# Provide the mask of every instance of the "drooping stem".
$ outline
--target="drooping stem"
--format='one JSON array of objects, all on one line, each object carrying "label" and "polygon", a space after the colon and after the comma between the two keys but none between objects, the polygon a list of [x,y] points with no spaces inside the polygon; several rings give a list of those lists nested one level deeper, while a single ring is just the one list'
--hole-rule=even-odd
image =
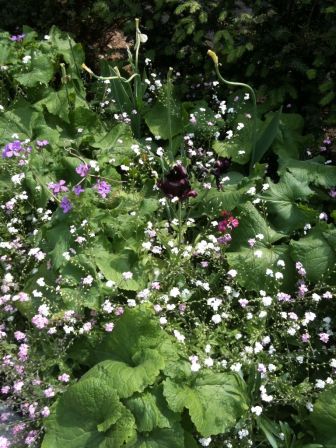
[{"label": "drooping stem", "polygon": [[121,76],[119,72],[118,70],[117,72],[117,67],[114,68],[114,70],[117,74],[117,76],[115,76],[105,77],[96,75],[92,70],[83,63],[81,66],[84,70],[88,72],[90,75],[91,76],[97,79],[104,80],[114,80],[118,79],[123,81],[124,82],[128,83],[138,75],[137,73],[133,74],[130,78],[127,79]]},{"label": "drooping stem", "polygon": [[[208,50],[208,55],[213,59],[217,76],[220,81],[228,85],[235,86],[240,86],[246,88],[251,94],[253,104],[252,121],[252,130],[251,135],[252,145],[251,164],[254,157],[256,147],[257,125],[257,105],[255,92],[253,88],[249,85],[245,83],[239,82],[235,82],[224,79],[219,70],[219,63],[217,55],[212,50]],[[252,168],[252,166],[249,167]]]}]

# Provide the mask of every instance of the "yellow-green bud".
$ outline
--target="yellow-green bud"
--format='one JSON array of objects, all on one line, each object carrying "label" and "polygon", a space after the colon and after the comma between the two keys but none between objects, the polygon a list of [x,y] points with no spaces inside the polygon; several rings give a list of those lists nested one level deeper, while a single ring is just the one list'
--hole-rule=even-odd
[{"label": "yellow-green bud", "polygon": [[216,65],[218,65],[218,57],[214,51],[210,50],[208,50],[207,54],[211,57],[215,64]]}]

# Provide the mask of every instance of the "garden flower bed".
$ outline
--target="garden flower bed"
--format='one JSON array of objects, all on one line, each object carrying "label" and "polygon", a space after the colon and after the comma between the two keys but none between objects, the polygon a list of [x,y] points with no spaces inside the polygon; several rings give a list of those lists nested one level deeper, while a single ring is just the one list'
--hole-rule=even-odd
[{"label": "garden flower bed", "polygon": [[42,40],[30,28],[17,35],[0,33],[0,143],[2,152],[0,178],[0,239],[1,281],[0,314],[1,392],[0,447],[84,448],[191,448],[199,446],[222,447],[331,448],[336,446],[336,405],[335,288],[336,234],[335,225],[336,169],[329,157],[332,141],[326,137],[322,143],[304,133],[302,116],[277,110],[261,114],[250,85],[223,80],[216,54],[210,51],[215,70],[212,79],[205,80],[203,100],[185,101],[176,88],[179,76],[172,67],[167,74],[157,73],[149,60],[141,62],[141,47],[148,40],[136,21],[135,47],[129,56],[127,72],[103,60],[99,75],[86,65],[83,47],[54,26]]}]

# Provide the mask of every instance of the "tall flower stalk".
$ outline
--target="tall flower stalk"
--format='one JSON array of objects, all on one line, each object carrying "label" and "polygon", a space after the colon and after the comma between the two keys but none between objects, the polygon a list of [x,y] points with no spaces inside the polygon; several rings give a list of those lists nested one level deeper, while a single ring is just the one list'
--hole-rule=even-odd
[{"label": "tall flower stalk", "polygon": [[[253,104],[252,123],[252,131],[251,135],[252,145],[252,150],[251,165],[254,159],[254,155],[256,150],[257,122],[257,108],[256,97],[254,89],[249,85],[245,83],[239,82],[235,82],[226,80],[221,74],[219,70],[219,62],[217,54],[213,50],[208,50],[207,54],[211,57],[214,63],[216,73],[219,80],[224,83],[231,86],[240,86],[246,88],[251,94]],[[250,165],[250,169],[253,167]]]}]

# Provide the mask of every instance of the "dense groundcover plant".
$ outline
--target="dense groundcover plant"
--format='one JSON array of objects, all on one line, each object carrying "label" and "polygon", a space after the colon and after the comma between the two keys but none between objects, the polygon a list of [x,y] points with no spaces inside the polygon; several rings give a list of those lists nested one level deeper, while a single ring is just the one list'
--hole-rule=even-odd
[{"label": "dense groundcover plant", "polygon": [[[41,446],[45,448],[117,447],[170,448],[205,446],[218,447],[336,447],[335,431],[336,415],[336,352],[334,339],[336,238],[335,221],[336,169],[328,158],[331,139],[316,143],[311,135],[303,135],[303,117],[277,110],[262,116],[253,103],[254,91],[248,86],[223,80],[215,53],[210,52],[218,77],[210,81],[213,90],[212,101],[181,102],[174,89],[175,75],[172,68],[164,78],[149,64],[139,68],[139,49],[147,40],[137,21],[134,54],[129,54],[127,75],[103,61],[99,77],[86,65],[83,48],[54,26],[42,41],[28,27],[16,35],[0,34],[1,68],[0,142],[1,146],[0,200],[1,314],[1,394],[0,447]],[[227,100],[218,96],[219,81],[229,85]]]}]

